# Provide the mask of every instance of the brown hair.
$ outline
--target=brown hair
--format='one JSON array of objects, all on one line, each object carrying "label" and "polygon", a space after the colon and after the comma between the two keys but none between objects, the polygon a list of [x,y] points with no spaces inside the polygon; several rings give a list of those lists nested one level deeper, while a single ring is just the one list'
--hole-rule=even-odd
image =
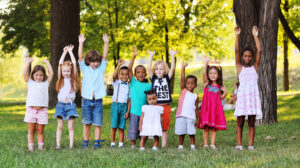
[{"label": "brown hair", "polygon": [[31,73],[31,76],[30,76],[33,81],[35,79],[33,77],[36,72],[40,71],[44,74],[44,78],[43,81],[46,81],[47,79],[46,71],[44,67],[41,65],[36,65],[33,69]]},{"label": "brown hair", "polygon": [[86,65],[89,66],[90,62],[99,62],[101,65],[102,56],[95,50],[90,50],[86,55],[86,56],[84,60]]},{"label": "brown hair", "polygon": [[69,67],[71,70],[71,77],[70,81],[71,85],[71,91],[73,91],[77,92],[79,90],[80,86],[80,77],[76,74],[74,74],[74,71],[71,61],[64,61],[63,64],[58,65],[60,66],[60,68],[59,77],[56,83],[56,91],[59,92],[60,90],[64,85],[64,80],[62,74],[62,67],[65,66]]}]

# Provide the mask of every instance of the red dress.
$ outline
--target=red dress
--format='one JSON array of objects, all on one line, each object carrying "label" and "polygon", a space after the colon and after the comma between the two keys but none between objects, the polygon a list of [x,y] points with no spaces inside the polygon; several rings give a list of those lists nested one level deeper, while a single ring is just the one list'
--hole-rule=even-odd
[{"label": "red dress", "polygon": [[216,130],[226,130],[226,120],[220,96],[220,90],[219,85],[216,86],[212,84],[210,84],[204,89],[204,93],[201,107],[199,128],[203,129],[207,126],[212,128],[216,128]]}]

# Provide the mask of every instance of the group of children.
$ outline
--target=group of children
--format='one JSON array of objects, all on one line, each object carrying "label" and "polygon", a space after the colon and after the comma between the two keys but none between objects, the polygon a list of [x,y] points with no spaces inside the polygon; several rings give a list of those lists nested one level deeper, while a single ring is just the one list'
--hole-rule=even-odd
[{"label": "group of children", "polygon": [[[118,64],[113,74],[112,82],[113,90],[111,113],[111,130],[110,139],[112,148],[116,147],[115,138],[117,129],[119,133],[119,148],[123,147],[124,133],[127,118],[129,118],[129,125],[127,137],[131,142],[131,148],[135,148],[136,140],[140,138],[140,151],[145,150],[145,144],[149,136],[154,139],[153,150],[158,150],[160,135],[162,139],[162,148],[167,146],[168,131],[170,126],[171,108],[170,104],[172,100],[171,93],[171,81],[175,68],[175,56],[178,51],[170,50],[171,64],[170,68],[165,61],[156,61],[152,67],[152,62],[155,52],[149,50],[149,60],[147,68],[142,65],[137,66],[132,70],[135,59],[138,54],[137,48],[133,46],[133,54],[128,66],[124,66],[124,60],[118,60]],[[107,64],[108,47],[109,39],[107,35],[103,34],[104,48],[102,57],[96,50],[90,50],[83,59],[83,46],[86,39],[81,33],[78,38],[79,42],[78,53],[78,61],[83,78],[81,83],[77,71],[76,61],[72,51],[73,45],[66,46],[59,61],[56,89],[58,93],[58,104],[56,105],[54,117],[57,118],[58,123],[56,137],[56,150],[61,148],[60,142],[65,119],[68,121],[70,144],[69,148],[73,149],[74,137],[74,120],[78,115],[74,101],[76,92],[81,88],[82,104],[82,123],[84,123],[82,148],[88,148],[92,124],[94,128],[94,149],[101,148],[101,129],[103,122],[103,112],[102,99],[106,94],[104,79],[104,74]],[[221,100],[227,96],[227,89],[223,84],[222,67],[214,65],[209,65],[209,58],[204,56],[203,77],[204,93],[200,110],[198,106],[200,97],[193,91],[197,86],[197,77],[193,75],[185,76],[186,63],[182,62],[180,87],[181,91],[176,114],[175,127],[175,134],[179,136],[178,143],[178,149],[183,149],[184,138],[187,133],[190,138],[191,149],[195,150],[195,142],[196,128],[203,129],[204,148],[215,149],[216,134],[217,130],[226,130],[226,121]],[[254,64],[254,52],[249,47],[239,51],[239,40],[240,28],[235,27],[236,41],[236,64],[239,83],[236,98],[236,107],[234,115],[237,119],[236,135],[237,139],[237,145],[235,149],[242,150],[242,132],[245,119],[248,120],[249,132],[249,150],[254,150],[253,144],[255,131],[255,120],[262,118],[261,107],[257,82],[261,50],[258,38],[258,28],[254,26],[252,32],[255,40],[257,52]],[[44,140],[44,127],[48,122],[48,90],[49,84],[53,78],[53,71],[49,62],[44,59],[49,73],[47,77],[44,67],[40,65],[36,65],[29,76],[29,68],[33,58],[27,58],[25,62],[24,78],[28,87],[26,106],[26,112],[24,121],[28,123],[28,151],[34,151],[34,136],[37,131],[38,150],[43,150]],[[71,61],[65,61],[65,55],[69,53]],[[147,71],[152,84],[147,81]],[[209,146],[209,132],[211,141]]]}]

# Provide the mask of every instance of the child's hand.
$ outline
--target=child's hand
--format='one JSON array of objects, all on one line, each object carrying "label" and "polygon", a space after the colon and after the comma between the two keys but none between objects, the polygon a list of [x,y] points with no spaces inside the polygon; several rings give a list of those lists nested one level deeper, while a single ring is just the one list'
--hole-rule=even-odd
[{"label": "child's hand", "polygon": [[252,32],[253,36],[256,36],[257,38],[258,34],[258,30],[257,26],[253,26]]},{"label": "child's hand", "polygon": [[69,52],[73,52],[72,51],[74,47],[75,46],[71,44],[69,45],[68,46],[67,51]]},{"label": "child's hand", "polygon": [[241,31],[241,30],[237,25],[237,28],[236,26],[234,30],[236,35],[240,35]]},{"label": "child's hand", "polygon": [[184,62],[182,62],[182,68],[186,68],[184,67],[188,66],[188,64]]},{"label": "child's hand", "polygon": [[138,54],[137,48],[134,46],[133,49],[133,55],[135,58]]},{"label": "child's hand", "polygon": [[109,43],[109,38],[107,34],[103,34],[103,38],[102,36],[104,43]]},{"label": "child's hand", "polygon": [[85,42],[86,38],[84,35],[85,34],[80,34],[78,37],[79,43],[81,43]]},{"label": "child's hand", "polygon": [[208,64],[210,60],[210,57],[205,57],[204,55],[203,60],[205,64]]},{"label": "child's hand", "polygon": [[66,46],[63,48],[63,52],[66,53],[67,53],[68,49],[68,46]]},{"label": "child's hand", "polygon": [[171,50],[170,53],[171,57],[175,56],[177,53],[177,51],[175,50]]},{"label": "child's hand", "polygon": [[199,119],[198,118],[195,124],[195,128],[199,128],[198,127],[200,123]]},{"label": "child's hand", "polygon": [[222,91],[227,93],[227,88],[225,86],[221,86],[220,89],[221,91],[222,89]]},{"label": "child's hand", "polygon": [[31,57],[26,57],[25,60],[26,63],[30,63],[33,62],[33,58]]},{"label": "child's hand", "polygon": [[120,66],[124,64],[126,62],[122,59],[119,59],[118,62],[118,66]]},{"label": "child's hand", "polygon": [[125,113],[124,118],[127,119],[128,119],[129,115],[129,111]]},{"label": "child's hand", "polygon": [[142,129],[142,125],[139,125],[139,130],[141,133]]},{"label": "child's hand", "polygon": [[151,58],[152,57],[155,55],[155,51],[149,50],[148,51],[148,52]]},{"label": "child's hand", "polygon": [[45,59],[42,61],[46,64],[50,64],[50,62],[46,59]]}]

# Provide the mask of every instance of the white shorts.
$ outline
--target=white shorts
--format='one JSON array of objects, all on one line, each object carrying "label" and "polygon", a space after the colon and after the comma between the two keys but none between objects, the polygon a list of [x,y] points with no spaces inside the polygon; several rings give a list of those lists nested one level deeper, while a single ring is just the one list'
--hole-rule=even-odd
[{"label": "white shorts", "polygon": [[184,135],[186,134],[191,135],[195,135],[196,133],[195,123],[195,119],[192,119],[184,117],[177,117],[175,123],[175,134],[178,135]]}]

